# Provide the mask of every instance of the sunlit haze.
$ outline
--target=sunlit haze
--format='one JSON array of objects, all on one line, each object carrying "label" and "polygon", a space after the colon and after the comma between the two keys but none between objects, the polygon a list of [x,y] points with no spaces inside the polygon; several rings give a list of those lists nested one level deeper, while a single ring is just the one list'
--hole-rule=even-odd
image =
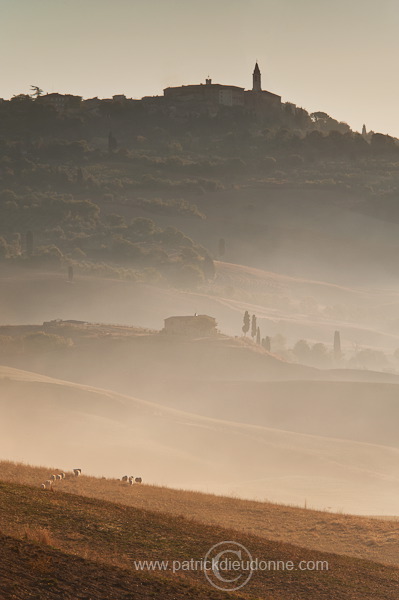
[{"label": "sunlit haze", "polygon": [[[399,578],[399,132],[398,110],[399,0],[0,0],[2,69],[0,83],[0,599],[95,600],[257,599],[312,600],[398,600]],[[254,558],[234,566],[221,566],[226,556]]]}]

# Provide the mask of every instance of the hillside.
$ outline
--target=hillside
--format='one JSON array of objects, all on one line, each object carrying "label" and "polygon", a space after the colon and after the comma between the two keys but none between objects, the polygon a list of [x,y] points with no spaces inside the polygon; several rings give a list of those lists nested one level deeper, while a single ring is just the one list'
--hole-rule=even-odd
[{"label": "hillside", "polygon": [[[230,421],[276,428],[304,434],[317,435],[368,443],[398,447],[399,443],[396,424],[399,417],[398,384],[381,381],[335,381],[335,372],[326,372],[324,381],[280,381],[276,382],[232,381],[228,382],[204,381],[200,382],[194,387],[190,382],[180,381],[170,381],[166,391],[161,384],[143,386],[139,392],[142,397],[164,403],[168,406],[213,418],[222,419],[228,417]],[[358,373],[352,373],[353,378]]]},{"label": "hillside", "polygon": [[[113,564],[108,565],[85,556],[88,552],[82,552],[83,557],[79,556],[79,552],[65,553],[52,547],[52,543],[44,545],[31,541],[22,540],[0,534],[0,573],[1,577],[0,588],[1,597],[5,600],[23,600],[34,597],[44,600],[83,600],[89,597],[98,600],[131,600],[140,599],[149,600],[161,597],[167,600],[188,600],[195,597],[201,600],[215,599],[227,600],[231,595],[193,583],[178,580],[172,581],[169,577],[151,574],[150,577]],[[28,533],[28,539],[40,538],[40,533]]]},{"label": "hillside", "polygon": [[366,514],[396,514],[396,499],[399,488],[397,470],[399,448],[292,432],[257,424],[243,424],[230,420],[228,410],[224,419],[209,418],[109,391],[39,376],[2,367],[0,383],[0,405],[3,412],[0,447],[3,458],[25,460],[28,455],[33,463],[44,464],[50,459],[60,465],[79,463],[86,472],[114,477],[133,470],[143,475],[147,481],[179,487],[303,505],[306,500],[310,506],[325,507]]},{"label": "hillside", "polygon": [[[95,593],[99,599],[112,590],[114,598],[164,597],[179,598],[190,597],[223,599],[227,596],[205,587],[203,572],[194,570],[180,571],[178,575],[136,572],[134,560],[156,560],[181,561],[202,558],[212,545],[222,540],[233,539],[245,545],[254,557],[267,557],[267,560],[292,561],[296,566],[301,561],[328,561],[328,569],[318,572],[295,569],[289,573],[282,571],[256,571],[238,597],[253,598],[263,597],[308,600],[312,598],[319,600],[337,598],[344,600],[366,600],[377,597],[382,600],[393,600],[396,596],[395,583],[399,577],[397,569],[370,562],[329,553],[322,553],[287,544],[275,542],[215,526],[210,527],[190,520],[59,492],[54,494],[42,492],[22,485],[0,483],[0,522],[8,531],[8,537],[2,535],[1,568],[6,574],[0,583],[0,590],[5,600],[24,598],[25,590],[35,593],[44,588],[43,598],[55,598],[55,592],[62,593],[64,598],[81,597],[73,595],[73,582],[84,582],[84,594]],[[39,539],[44,529],[46,545],[20,541],[25,536],[30,540]],[[26,558],[30,569],[28,574],[26,567],[18,568]],[[18,521],[18,526],[9,525]],[[124,580],[118,583],[118,576]]]},{"label": "hillside", "polygon": [[[265,502],[253,501],[230,497],[146,484],[132,488],[121,483],[119,479],[103,479],[82,475],[80,479],[70,478],[55,484],[56,491],[69,493],[176,516],[180,516],[213,526],[219,526],[281,542],[288,542],[317,551],[330,551],[333,546],[336,553],[393,565],[399,566],[399,549],[397,537],[399,523],[393,517],[381,518],[362,517],[276,504]],[[52,469],[2,461],[0,465],[0,479],[5,482],[27,485],[37,488],[40,482],[58,469]]]},{"label": "hillside", "polygon": [[[260,116],[225,107],[217,114],[188,114],[179,118],[148,99],[141,101],[96,100],[96,107],[83,103],[64,111],[23,94],[1,103],[0,192],[0,260],[14,269],[24,266],[33,270],[49,266],[65,269],[71,265],[76,272],[158,284],[167,282],[171,287],[194,290],[213,279],[213,260],[223,257],[230,262],[307,277],[347,283],[368,283],[371,272],[376,280],[395,280],[397,273],[395,257],[398,251],[397,174],[398,146],[393,137],[372,133],[361,135],[321,112],[309,113],[288,103],[277,114]],[[219,251],[222,238],[225,251]]]},{"label": "hillside", "polygon": [[[398,291],[394,284],[358,287],[333,285],[325,281],[284,276],[279,273],[215,261],[215,279],[197,290],[178,290],[169,286],[77,275],[72,283],[68,282],[65,270],[11,270],[0,265],[0,275],[3,282],[0,292],[0,306],[3,316],[3,324],[40,323],[54,319],[74,319],[97,323],[114,323],[160,330],[166,317],[177,314],[208,314],[215,317],[222,332],[232,336],[241,336],[242,319],[245,310],[257,315],[262,337],[281,335],[285,338],[287,348],[292,348],[298,340],[305,339],[312,343],[324,343],[331,349],[334,331],[340,329],[343,351],[348,361],[357,350],[369,349],[386,353],[385,362],[376,362],[375,368],[394,369],[397,365],[391,354],[399,347],[399,327],[397,318],[399,303]],[[338,366],[326,361],[324,367]]]}]

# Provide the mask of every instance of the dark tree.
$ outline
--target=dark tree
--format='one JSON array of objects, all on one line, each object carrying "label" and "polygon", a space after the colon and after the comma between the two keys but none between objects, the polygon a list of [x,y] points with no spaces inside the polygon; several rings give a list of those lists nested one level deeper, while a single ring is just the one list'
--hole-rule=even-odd
[{"label": "dark tree", "polygon": [[245,312],[243,320],[243,325],[242,330],[245,336],[247,334],[250,328],[250,316],[247,310]]},{"label": "dark tree", "polygon": [[218,253],[220,257],[224,255],[225,253],[226,246],[225,241],[222,237],[220,240],[219,238],[218,249]]},{"label": "dark tree", "polygon": [[251,324],[251,337],[254,338],[256,337],[257,333],[257,323],[256,316],[254,315],[252,315]]},{"label": "dark tree", "polygon": [[256,340],[256,342],[259,346],[261,342],[261,336],[260,329],[261,328],[257,327]]},{"label": "dark tree", "polygon": [[297,342],[296,343],[293,349],[293,353],[298,359],[300,361],[304,362],[309,361],[310,356],[311,352],[311,348],[309,344],[306,340],[302,339]]},{"label": "dark tree", "polygon": [[32,85],[30,86],[32,91],[31,96],[35,98],[36,98],[40,97],[43,93],[43,91],[40,87]]},{"label": "dark tree", "polygon": [[78,166],[76,176],[77,182],[80,186],[81,185],[84,183],[84,179],[83,172],[80,166],[79,168]]},{"label": "dark tree", "polygon": [[335,331],[334,336],[334,357],[336,361],[340,360],[342,356],[341,349],[341,344],[340,333],[339,331]]},{"label": "dark tree", "polygon": [[6,240],[2,237],[0,237],[0,260],[6,259],[8,254],[8,246]]},{"label": "dark tree", "polygon": [[213,280],[215,277],[215,268],[214,263],[212,259],[209,255],[206,255],[203,262],[203,268],[204,274],[207,280]]},{"label": "dark tree", "polygon": [[118,146],[117,140],[116,139],[113,135],[112,132],[109,132],[108,139],[108,149],[109,153],[115,152]]},{"label": "dark tree", "polygon": [[31,256],[33,253],[33,235],[32,231],[29,230],[26,234],[26,252],[28,256]]},{"label": "dark tree", "polygon": [[266,336],[262,341],[262,345],[265,350],[269,352],[271,351],[271,338],[268,336]]},{"label": "dark tree", "polygon": [[68,269],[68,281],[72,283],[74,275],[73,266],[69,266]]}]

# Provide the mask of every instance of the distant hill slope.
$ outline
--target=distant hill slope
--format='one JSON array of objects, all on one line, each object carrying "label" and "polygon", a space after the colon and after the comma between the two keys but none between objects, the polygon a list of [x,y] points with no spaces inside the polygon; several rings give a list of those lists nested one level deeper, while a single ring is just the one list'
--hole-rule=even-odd
[{"label": "distant hill slope", "polygon": [[169,381],[167,388],[162,384],[144,387],[137,393],[150,400],[155,400],[168,406],[208,417],[292,431],[298,433],[338,438],[367,443],[380,444],[399,448],[399,440],[396,425],[399,419],[399,384],[374,381],[356,382],[334,380],[335,372],[324,374],[326,381],[278,381],[274,382],[234,381],[227,382],[203,381],[194,386],[188,381]]},{"label": "distant hill slope", "polygon": [[232,297],[224,299],[227,308],[241,312],[245,309],[245,297],[252,313],[256,313],[261,330],[269,335],[281,333],[294,340],[302,338],[327,343],[331,348],[334,330],[340,330],[345,349],[351,349],[352,344],[395,350],[399,345],[398,311],[399,296],[395,281],[385,286],[377,280],[372,288],[369,284],[361,286],[351,285],[337,285],[329,282],[326,274],[324,279],[314,280],[303,277],[294,277],[238,264],[217,262],[215,286],[217,295],[223,295],[223,289],[230,292]]},{"label": "distant hill slope", "polygon": [[[243,544],[255,558],[271,561],[292,561],[296,569],[289,571],[256,571],[245,587],[236,597],[294,600],[330,600],[335,597],[344,600],[393,600],[397,597],[398,570],[392,567],[329,553],[322,553],[287,544],[273,542],[251,535],[239,534],[235,531],[197,523],[191,520],[62,493],[51,494],[20,485],[0,483],[0,521],[8,530],[8,537],[1,535],[0,568],[4,575],[0,580],[0,592],[5,599],[25,599],[28,594],[45,592],[38,597],[53,599],[57,593],[67,600],[95,594],[95,598],[177,598],[222,599],[228,596],[206,585],[203,572],[195,570],[180,571],[177,575],[147,571],[137,573],[134,561],[145,560],[200,560],[214,544],[231,539]],[[328,570],[299,570],[299,562],[328,561]],[[23,542],[17,539],[24,536],[34,540],[44,529],[47,546]]]},{"label": "distant hill slope", "polygon": [[392,288],[376,285],[375,289],[335,285],[322,280],[318,281],[286,276],[277,273],[224,262],[216,262],[216,279],[194,291],[190,291],[134,282],[83,276],[76,276],[72,284],[68,283],[64,272],[52,272],[29,270],[8,270],[0,266],[1,287],[0,292],[0,306],[3,324],[40,323],[58,318],[83,320],[95,323],[117,323],[160,330],[166,317],[174,315],[207,314],[215,317],[222,332],[232,336],[241,336],[242,319],[245,310],[257,315],[262,337],[283,334],[292,345],[301,338],[326,343],[331,348],[335,329],[340,329],[344,351],[352,353],[354,345],[381,349],[391,354],[399,345],[399,293],[392,283]]},{"label": "distant hill slope", "polygon": [[241,424],[224,420],[207,418],[105,390],[41,377],[2,367],[0,374],[0,408],[2,412],[0,450],[3,457],[15,460],[28,460],[40,464],[51,462],[65,468],[72,463],[79,464],[87,472],[116,476],[133,471],[148,481],[191,489],[206,490],[289,503],[303,504],[306,498],[309,505],[369,514],[396,514],[399,485],[399,450],[390,447],[295,433],[258,425]]}]

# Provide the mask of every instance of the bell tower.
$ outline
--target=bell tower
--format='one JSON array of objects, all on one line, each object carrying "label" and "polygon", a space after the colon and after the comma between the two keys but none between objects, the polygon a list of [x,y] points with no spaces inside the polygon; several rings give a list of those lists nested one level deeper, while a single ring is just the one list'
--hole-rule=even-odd
[{"label": "bell tower", "polygon": [[255,92],[261,92],[262,88],[260,79],[261,77],[258,62],[256,62],[254,71],[252,74],[252,91]]},{"label": "bell tower", "polygon": [[261,73],[257,61],[253,72],[253,86],[252,91],[257,92],[258,92],[262,91],[261,84]]}]

